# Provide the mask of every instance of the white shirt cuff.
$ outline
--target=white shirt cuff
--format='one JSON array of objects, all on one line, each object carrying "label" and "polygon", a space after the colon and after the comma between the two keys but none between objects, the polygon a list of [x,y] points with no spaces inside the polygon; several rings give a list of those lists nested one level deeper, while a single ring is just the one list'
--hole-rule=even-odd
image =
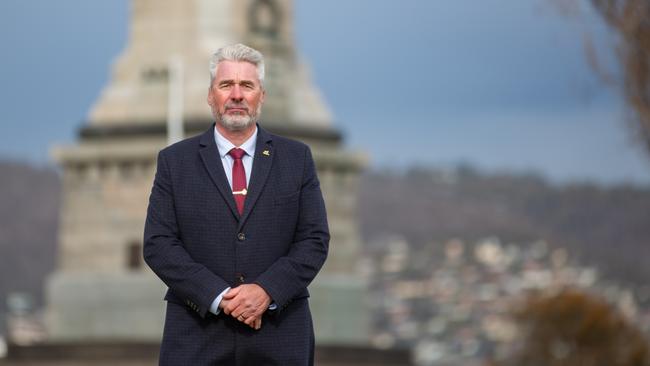
[{"label": "white shirt cuff", "polygon": [[230,289],[230,287],[228,287],[220,293],[211,304],[209,311],[215,315],[217,315],[222,311],[219,307],[220,303],[221,302],[223,297]]}]

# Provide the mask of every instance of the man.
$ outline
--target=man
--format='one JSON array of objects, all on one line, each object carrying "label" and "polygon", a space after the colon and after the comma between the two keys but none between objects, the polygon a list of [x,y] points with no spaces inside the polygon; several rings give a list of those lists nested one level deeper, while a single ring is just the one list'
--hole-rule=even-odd
[{"label": "man", "polygon": [[147,263],[169,288],[165,297],[167,308],[160,358],[160,365],[313,365],[314,334],[308,303],[307,287],[324,263],[328,251],[329,234],[324,204],[310,149],[304,144],[268,133],[257,124],[265,96],[263,56],[257,51],[241,44],[223,47],[215,53],[210,64],[211,80],[207,98],[216,122],[207,132],[167,147],[159,153],[157,169],[150,198],[144,234],[144,256]]}]

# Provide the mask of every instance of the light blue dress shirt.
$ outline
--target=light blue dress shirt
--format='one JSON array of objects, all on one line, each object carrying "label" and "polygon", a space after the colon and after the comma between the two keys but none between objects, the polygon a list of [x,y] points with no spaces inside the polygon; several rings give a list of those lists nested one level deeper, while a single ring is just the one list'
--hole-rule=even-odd
[{"label": "light blue dress shirt", "polygon": [[[223,168],[229,184],[232,190],[232,168],[235,160],[228,154],[230,150],[237,147],[219,133],[215,125],[214,131],[215,141],[218,148]],[[250,138],[244,142],[238,147],[244,150],[246,154],[242,158],[242,162],[244,167],[247,186],[248,187],[253,164],[253,159],[255,152],[257,137],[257,126],[254,132]],[[216,315],[220,313],[219,305],[223,297],[230,289],[230,287],[228,287],[217,296],[210,306],[210,312]],[[268,307],[272,310],[278,306],[274,303]]]},{"label": "light blue dress shirt", "polygon": [[231,188],[232,188],[232,171],[234,160],[229,154],[229,151],[237,147],[243,149],[246,153],[242,158],[242,162],[244,167],[246,178],[247,186],[249,185],[251,172],[252,172],[253,160],[255,152],[257,137],[257,127],[249,139],[243,142],[241,146],[236,146],[219,133],[215,125],[214,131],[215,139],[219,152],[222,164],[228,181]]}]

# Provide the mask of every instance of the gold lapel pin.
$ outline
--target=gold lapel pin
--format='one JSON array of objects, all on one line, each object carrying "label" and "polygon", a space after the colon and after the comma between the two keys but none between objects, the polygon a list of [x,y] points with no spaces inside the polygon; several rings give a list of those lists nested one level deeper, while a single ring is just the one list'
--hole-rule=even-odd
[{"label": "gold lapel pin", "polygon": [[269,150],[265,150],[261,153],[265,156],[270,156],[270,152]]}]

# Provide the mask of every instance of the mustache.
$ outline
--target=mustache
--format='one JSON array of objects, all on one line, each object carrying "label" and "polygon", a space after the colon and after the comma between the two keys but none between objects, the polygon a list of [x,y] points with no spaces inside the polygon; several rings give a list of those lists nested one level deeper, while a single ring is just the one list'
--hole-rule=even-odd
[{"label": "mustache", "polygon": [[246,109],[247,112],[249,109],[248,103],[245,101],[243,101],[239,103],[237,102],[227,102],[224,107],[225,109],[226,110],[235,108],[238,109]]}]

